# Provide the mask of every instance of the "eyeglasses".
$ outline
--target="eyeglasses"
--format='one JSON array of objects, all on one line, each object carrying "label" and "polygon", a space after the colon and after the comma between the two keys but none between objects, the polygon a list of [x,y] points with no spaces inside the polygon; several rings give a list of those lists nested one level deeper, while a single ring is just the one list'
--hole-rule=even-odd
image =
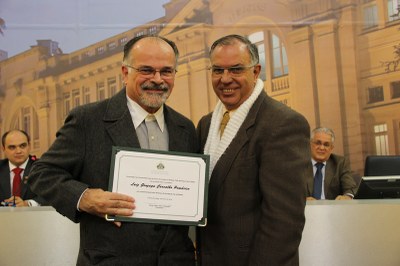
[{"label": "eyeglasses", "polygon": [[246,66],[236,66],[224,68],[222,67],[213,66],[208,69],[211,70],[213,76],[215,77],[219,77],[223,75],[226,69],[230,75],[233,76],[240,76],[248,69],[253,67],[258,64],[252,64],[254,65]]},{"label": "eyeglasses", "polygon": [[159,72],[161,77],[165,78],[166,79],[170,79],[174,77],[177,70],[173,68],[167,67],[165,67],[159,70],[154,69],[156,68],[146,66],[142,67],[136,68],[132,66],[125,64],[125,66],[133,69],[141,75],[147,77],[154,77],[157,71],[158,72]]},{"label": "eyeglasses", "polygon": [[313,144],[317,146],[322,146],[326,148],[330,148],[332,145],[333,144],[329,142],[313,141],[312,142]]}]

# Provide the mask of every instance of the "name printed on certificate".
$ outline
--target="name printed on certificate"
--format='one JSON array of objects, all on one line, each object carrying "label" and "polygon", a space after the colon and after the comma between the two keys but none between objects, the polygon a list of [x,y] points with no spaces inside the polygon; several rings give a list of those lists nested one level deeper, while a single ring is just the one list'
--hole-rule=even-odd
[{"label": "name printed on certificate", "polygon": [[132,196],[135,200],[136,209],[130,219],[138,219],[143,222],[154,222],[151,220],[161,220],[166,223],[170,222],[176,224],[193,224],[200,223],[205,217],[206,186],[208,177],[208,157],[199,155],[191,156],[188,154],[181,154],[155,151],[131,150],[122,150],[115,151],[113,175],[112,183],[112,191]]}]

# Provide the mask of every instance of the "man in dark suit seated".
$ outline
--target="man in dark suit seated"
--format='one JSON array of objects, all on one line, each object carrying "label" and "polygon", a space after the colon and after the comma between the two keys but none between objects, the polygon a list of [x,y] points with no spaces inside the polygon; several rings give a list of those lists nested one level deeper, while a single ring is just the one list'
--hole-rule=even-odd
[{"label": "man in dark suit seated", "polygon": [[29,206],[38,206],[43,204],[43,200],[32,192],[27,184],[27,178],[33,163],[36,159],[36,157],[30,155],[30,139],[27,133],[21,130],[11,130],[3,134],[2,139],[2,146],[6,159],[0,160],[0,196],[1,206],[14,206],[18,207]]},{"label": "man in dark suit seated", "polygon": [[357,189],[357,185],[354,180],[352,172],[348,161],[345,157],[333,154],[335,136],[333,131],[328,128],[320,127],[313,130],[311,134],[311,151],[312,157],[310,165],[309,163],[307,186],[307,200],[314,200],[325,199],[348,200],[353,199]]}]

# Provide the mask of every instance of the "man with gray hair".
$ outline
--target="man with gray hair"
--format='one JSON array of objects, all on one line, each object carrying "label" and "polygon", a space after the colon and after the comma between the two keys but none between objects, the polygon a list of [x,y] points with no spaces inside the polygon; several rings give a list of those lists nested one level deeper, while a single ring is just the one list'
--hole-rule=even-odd
[{"label": "man with gray hair", "polygon": [[309,177],[307,183],[307,200],[331,199],[342,200],[352,199],[356,193],[357,185],[352,176],[352,172],[348,161],[345,157],[333,154],[335,136],[333,131],[331,129],[324,127],[318,127],[311,132],[311,160],[312,164],[309,165]]},{"label": "man with gray hair", "polygon": [[310,158],[309,143],[310,128],[307,121],[303,116],[267,95],[264,89],[264,83],[259,77],[261,69],[257,47],[246,38],[239,35],[227,35],[215,41],[210,50],[210,71],[213,88],[219,100],[213,112],[203,117],[198,124],[199,141],[202,152],[210,155],[210,178],[208,200],[207,226],[198,230],[198,248],[200,265],[208,266],[231,265],[299,265],[298,249],[304,225],[305,192],[306,170]]}]

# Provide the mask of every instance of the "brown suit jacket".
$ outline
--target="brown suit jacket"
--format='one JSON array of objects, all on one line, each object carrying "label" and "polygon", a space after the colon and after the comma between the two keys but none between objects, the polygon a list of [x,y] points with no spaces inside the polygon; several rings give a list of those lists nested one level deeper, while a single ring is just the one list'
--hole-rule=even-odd
[{"label": "brown suit jacket", "polygon": [[[199,258],[202,265],[298,265],[298,249],[305,220],[304,212],[305,204],[305,170],[310,159],[309,142],[309,126],[304,117],[282,104],[272,99],[262,92],[253,105],[247,117],[230,145],[217,163],[212,173],[209,185],[208,212],[208,223],[206,227],[198,229],[199,247]],[[203,150],[207,138],[211,120],[211,113],[201,119],[197,128],[200,144]]]},{"label": "brown suit jacket", "polygon": [[[333,200],[339,195],[343,195],[349,193],[355,196],[357,189],[357,185],[355,181],[348,161],[345,157],[333,154],[329,158],[326,163],[324,186],[325,198],[328,199]],[[307,196],[312,196],[313,194],[314,182],[313,167],[311,162],[308,166],[307,189]]]}]

